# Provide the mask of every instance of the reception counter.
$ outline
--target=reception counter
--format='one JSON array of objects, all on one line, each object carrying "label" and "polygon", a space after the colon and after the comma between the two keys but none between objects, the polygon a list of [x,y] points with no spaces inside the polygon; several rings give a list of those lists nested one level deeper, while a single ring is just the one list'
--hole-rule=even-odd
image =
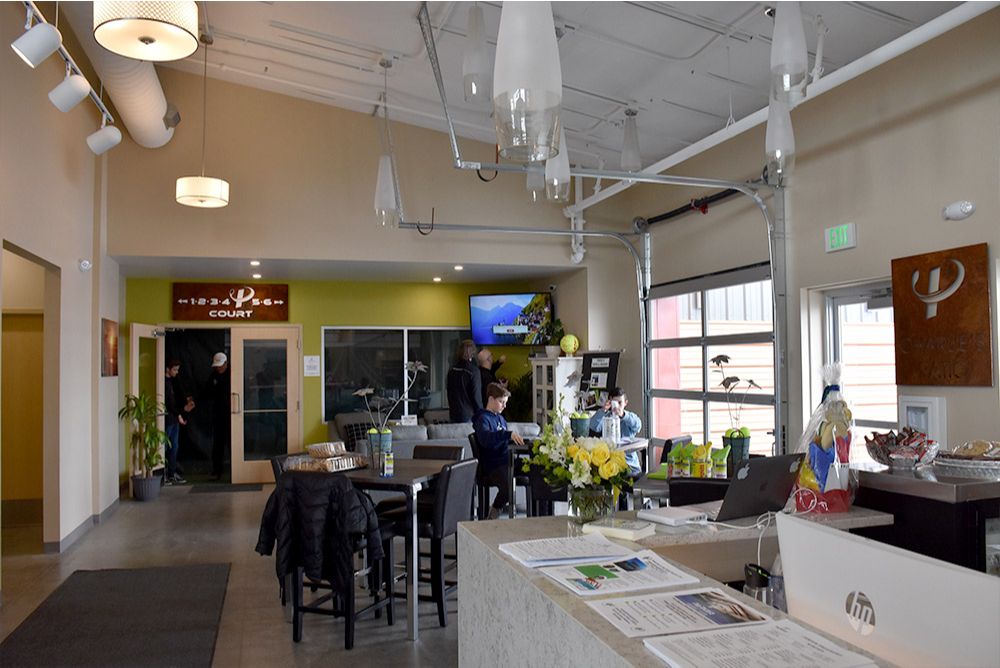
[{"label": "reception counter", "polygon": [[[458,537],[459,563],[459,666],[543,666],[550,668],[565,666],[664,666],[662,662],[646,650],[640,638],[627,638],[587,605],[586,601],[534,569],[530,569],[504,556],[498,546],[504,543],[542,538],[579,535],[579,529],[564,517],[547,517],[483,522],[469,522],[460,524]],[[672,536],[665,532],[636,543],[616,541],[637,550],[647,548],[660,552],[673,541],[685,541],[674,545],[695,545],[698,538],[690,534]],[[733,590],[727,591],[736,598],[778,620],[788,616]],[[677,566],[700,580],[694,587],[723,585],[697,570],[674,562]],[[812,628],[839,646],[847,647],[844,643]],[[722,539],[716,535],[714,545],[718,548]],[[874,659],[875,665],[889,665]]]}]

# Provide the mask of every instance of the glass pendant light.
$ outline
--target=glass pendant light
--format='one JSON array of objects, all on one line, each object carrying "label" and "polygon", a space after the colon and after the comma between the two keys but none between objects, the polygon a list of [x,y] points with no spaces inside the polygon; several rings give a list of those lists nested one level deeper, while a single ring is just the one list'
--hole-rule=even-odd
[{"label": "glass pendant light", "polygon": [[198,7],[195,1],[104,1],[98,0],[93,3],[93,32],[95,40],[104,48],[113,53],[132,59],[154,62],[172,61],[186,58],[198,49]]},{"label": "glass pendant light", "polygon": [[500,154],[506,159],[518,162],[536,162],[550,159],[560,151],[558,145],[562,85],[561,68],[550,2],[505,2],[502,6],[493,79],[493,111]]},{"label": "glass pendant light", "polygon": [[395,228],[398,224],[402,217],[402,209],[398,189],[398,184],[394,160],[393,146],[388,114],[388,100],[387,73],[392,64],[390,59],[381,59],[379,64],[383,69],[383,77],[384,85],[382,97],[382,107],[384,123],[380,136],[380,140],[384,147],[384,153],[380,156],[374,198],[374,206],[376,217],[376,224],[379,229]]},{"label": "glass pendant light", "polygon": [[769,104],[765,143],[768,163],[768,173],[775,177],[787,177],[794,165],[795,149],[795,144],[792,124],[788,105],[783,101],[772,99]]},{"label": "glass pendant light", "polygon": [[463,80],[465,101],[469,103],[487,103],[491,100],[490,71],[490,58],[484,24],[483,13],[478,4],[474,4],[469,10],[465,50],[463,58]]},{"label": "glass pendant light", "polygon": [[556,156],[546,161],[545,174],[545,186],[547,198],[551,201],[561,203],[569,202],[570,188],[570,168],[568,154],[568,147],[566,143],[564,130],[560,129],[560,139],[559,144],[562,148]]},{"label": "glass pendant light", "polygon": [[205,162],[207,127],[207,61],[208,45],[206,41],[203,68],[203,127],[202,150],[202,167],[200,176],[192,176],[180,177],[176,180],[175,197],[176,202],[183,205],[200,208],[220,208],[228,205],[230,197],[230,189],[228,181],[220,178],[205,176]]},{"label": "glass pendant light", "polygon": [[540,164],[535,165],[531,165],[536,168],[526,174],[526,189],[529,193],[532,203],[537,203],[544,199],[546,190],[544,165]]},{"label": "glass pendant light", "polygon": [[793,106],[803,98],[808,65],[806,43],[799,2],[794,1],[776,3],[775,17],[770,58],[771,76],[771,97]]},{"label": "glass pendant light", "polygon": [[642,167],[640,154],[636,119],[637,111],[630,109],[626,109],[625,114],[623,145],[621,156],[621,170],[631,172],[641,171]]}]

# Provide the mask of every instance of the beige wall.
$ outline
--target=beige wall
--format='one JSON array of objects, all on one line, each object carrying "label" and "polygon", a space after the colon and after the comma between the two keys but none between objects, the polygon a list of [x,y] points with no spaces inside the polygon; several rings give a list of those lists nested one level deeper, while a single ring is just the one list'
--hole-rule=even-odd
[{"label": "beige wall", "polygon": [[4,249],[2,264],[2,300],[4,313],[24,312],[33,313],[41,313],[44,306],[44,269],[39,265]]}]

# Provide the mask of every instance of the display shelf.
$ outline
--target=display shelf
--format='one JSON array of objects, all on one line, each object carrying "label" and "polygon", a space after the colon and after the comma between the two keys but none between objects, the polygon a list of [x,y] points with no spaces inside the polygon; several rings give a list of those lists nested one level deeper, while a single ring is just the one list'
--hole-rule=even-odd
[{"label": "display shelf", "polygon": [[576,407],[583,361],[583,357],[554,357],[552,358],[532,358],[533,404],[532,416],[534,421],[544,427],[548,422],[548,412],[561,405],[562,409],[568,413],[574,411]]}]

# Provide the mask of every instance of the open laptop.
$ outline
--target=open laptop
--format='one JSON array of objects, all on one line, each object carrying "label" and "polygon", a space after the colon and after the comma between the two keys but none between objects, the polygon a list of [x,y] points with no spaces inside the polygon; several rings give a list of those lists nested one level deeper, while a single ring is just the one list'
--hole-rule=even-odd
[{"label": "open laptop", "polygon": [[1000,666],[1000,578],[924,556],[798,518],[778,514],[777,527],[788,608],[790,615],[893,663],[904,666]]},{"label": "open laptop", "polygon": [[683,508],[703,512],[710,521],[722,521],[746,517],[755,517],[769,511],[775,512],[784,508],[792,491],[803,456],[803,453],[768,457],[752,458],[742,464],[734,474],[723,500],[684,506]]}]

